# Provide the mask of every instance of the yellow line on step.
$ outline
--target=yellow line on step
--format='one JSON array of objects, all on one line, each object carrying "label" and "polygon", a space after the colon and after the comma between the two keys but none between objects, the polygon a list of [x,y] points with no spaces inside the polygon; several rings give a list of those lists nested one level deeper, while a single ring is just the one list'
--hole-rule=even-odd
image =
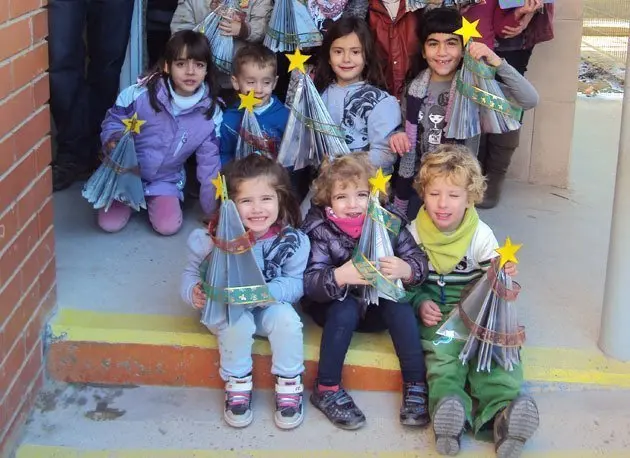
[{"label": "yellow line on step", "polygon": [[[156,315],[115,314],[63,308],[51,323],[54,338],[76,342],[98,342],[114,344],[138,344],[168,346],[187,346],[217,349],[216,339],[193,317]],[[595,348],[583,350],[567,348],[524,347],[523,352],[525,375],[526,380],[541,382],[592,384],[617,387],[630,388],[630,364],[609,359]],[[388,333],[370,334],[356,333],[346,359],[346,364],[390,370],[399,370],[399,365]],[[321,329],[309,320],[304,327],[305,360],[318,360]],[[253,350],[255,354],[270,355],[270,348],[267,339],[256,339]]]},{"label": "yellow line on step", "polygon": [[[410,451],[374,452],[339,451],[275,450],[246,450],[238,451],[216,450],[113,450],[115,449],[94,451],[66,447],[23,445],[17,451],[16,458],[292,458],[296,457],[307,458],[436,458],[440,456],[433,450]],[[611,451],[577,450],[575,451],[540,451],[524,452],[521,458],[592,458],[596,456],[605,456],[609,458],[628,458],[628,451]],[[485,450],[474,452],[462,452],[457,455],[461,458],[487,458],[488,454]]]}]

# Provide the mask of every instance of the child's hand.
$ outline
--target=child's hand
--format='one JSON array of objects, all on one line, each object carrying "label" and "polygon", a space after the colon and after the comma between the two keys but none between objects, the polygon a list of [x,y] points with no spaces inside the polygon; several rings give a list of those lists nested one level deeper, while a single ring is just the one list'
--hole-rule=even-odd
[{"label": "child's hand", "polygon": [[505,274],[510,276],[511,277],[515,277],[518,273],[518,271],[515,263],[509,261],[507,262],[506,262],[504,266],[504,270]]},{"label": "child's hand", "polygon": [[535,13],[539,9],[543,7],[543,3],[542,0],[525,0],[523,7],[515,8],[514,12],[514,16],[517,21],[519,21],[526,15]]},{"label": "child's hand", "polygon": [[430,300],[426,300],[421,303],[419,310],[419,314],[423,324],[428,327],[435,326],[440,322],[442,318],[442,314],[437,304]]},{"label": "child's hand", "polygon": [[233,15],[235,16],[231,19],[224,17],[219,24],[219,29],[222,35],[235,37],[240,35],[242,26],[241,18],[237,15]]},{"label": "child's hand", "polygon": [[405,154],[410,151],[411,147],[407,134],[403,132],[399,132],[392,135],[389,139],[389,145],[391,150],[395,153],[402,157]]},{"label": "child's hand", "polygon": [[197,283],[194,287],[192,293],[192,303],[195,308],[200,310],[205,306],[207,299],[206,295],[202,288],[200,283]]},{"label": "child's hand", "polygon": [[471,42],[469,48],[469,52],[472,57],[477,60],[484,58],[488,64],[494,67],[498,67],[502,61],[500,57],[486,45],[480,42]]},{"label": "child's hand", "polygon": [[401,279],[406,280],[411,278],[413,272],[410,265],[406,261],[394,256],[387,256],[379,259],[381,273],[391,280],[396,280]]},{"label": "child's hand", "polygon": [[369,283],[364,279],[350,260],[341,266],[334,270],[334,276],[335,280],[340,287],[347,285],[368,285]]}]

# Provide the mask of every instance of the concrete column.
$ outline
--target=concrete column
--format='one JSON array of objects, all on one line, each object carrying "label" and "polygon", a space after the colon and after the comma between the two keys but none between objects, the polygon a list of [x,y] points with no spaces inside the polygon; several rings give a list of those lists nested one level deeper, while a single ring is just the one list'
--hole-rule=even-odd
[{"label": "concrete column", "polygon": [[519,147],[514,156],[508,176],[522,181],[566,187],[568,183],[578,78],[577,77],[580,58],[580,49],[582,30],[582,0],[563,0],[555,2],[554,40],[536,46],[526,76],[538,90],[540,97],[540,102],[537,108],[526,112]]},{"label": "concrete column", "polygon": [[[630,58],[626,61],[626,75],[621,126],[621,130],[617,168],[610,240],[600,333],[599,345],[603,352],[612,357],[624,361],[630,361],[630,235],[630,178]],[[630,41],[627,54],[630,56]]]}]

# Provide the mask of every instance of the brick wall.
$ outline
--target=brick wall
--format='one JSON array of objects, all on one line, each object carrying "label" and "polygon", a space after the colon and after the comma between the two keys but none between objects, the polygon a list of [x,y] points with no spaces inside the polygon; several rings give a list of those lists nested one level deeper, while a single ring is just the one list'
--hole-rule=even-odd
[{"label": "brick wall", "polygon": [[43,381],[43,352],[42,329],[46,318],[55,303],[55,278],[53,216],[51,193],[51,172],[48,165],[51,158],[49,99],[48,67],[46,0],[0,0],[0,456],[6,456],[5,447],[10,447],[13,434],[22,424]]}]

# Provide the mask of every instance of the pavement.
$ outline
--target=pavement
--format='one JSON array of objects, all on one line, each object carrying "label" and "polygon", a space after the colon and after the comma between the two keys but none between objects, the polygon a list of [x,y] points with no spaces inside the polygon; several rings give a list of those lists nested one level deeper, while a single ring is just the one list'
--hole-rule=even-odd
[{"label": "pavement", "polygon": [[[526,391],[534,395],[541,411],[541,428],[526,448],[525,457],[630,457],[630,403],[630,364],[608,360],[597,348],[609,238],[621,108],[620,97],[578,98],[569,190],[508,181],[501,204],[495,209],[480,212],[482,218],[493,227],[500,242],[507,236],[524,245],[519,254],[519,281],[523,288],[519,301],[519,317],[527,329],[528,341],[523,353],[526,364]],[[277,430],[272,421],[272,392],[258,389],[254,397],[256,421],[243,432],[227,428],[221,418],[222,393],[220,389],[144,386],[95,386],[91,384],[67,384],[49,381],[26,428],[17,458],[81,458],[296,457],[435,457],[431,431],[404,430],[396,421],[400,393],[352,390],[353,396],[369,418],[367,427],[357,432],[338,431],[309,405],[305,424],[291,434]],[[104,234],[97,228],[93,211],[81,198],[79,185],[55,196],[59,315],[52,325],[53,344],[65,340],[70,347],[79,347],[82,342],[104,342],[124,351],[127,345],[162,345],[180,349],[217,347],[208,335],[200,335],[196,312],[181,303],[178,294],[180,273],[186,259],[186,237],[193,228],[200,226],[197,213],[188,211],[182,232],[171,238],[154,235],[144,214],[137,215],[120,234]],[[358,366],[395,370],[391,347],[380,347],[382,337],[359,339],[350,356]],[[492,447],[465,437],[462,458],[493,456]],[[317,358],[316,336],[307,351]],[[66,363],[72,364],[75,355],[68,355]],[[258,344],[261,356],[269,351]]]}]

